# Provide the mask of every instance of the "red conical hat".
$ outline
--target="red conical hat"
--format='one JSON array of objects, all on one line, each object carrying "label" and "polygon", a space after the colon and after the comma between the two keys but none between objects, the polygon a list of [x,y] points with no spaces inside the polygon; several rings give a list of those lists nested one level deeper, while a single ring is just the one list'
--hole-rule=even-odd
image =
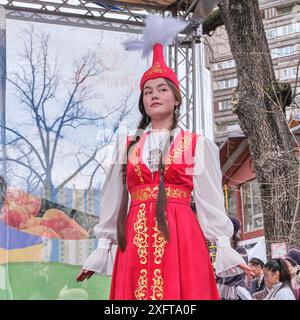
[{"label": "red conical hat", "polygon": [[140,89],[142,90],[144,86],[145,82],[151,79],[161,78],[165,78],[171,80],[177,87],[179,90],[179,82],[177,76],[173,70],[166,65],[164,58],[163,50],[163,46],[160,44],[155,44],[153,48],[153,58],[152,65],[144,74],[141,80],[140,85]]},{"label": "red conical hat", "polygon": [[177,76],[171,68],[166,65],[163,53],[163,46],[171,44],[178,33],[187,27],[187,23],[174,18],[169,17],[165,18],[157,15],[150,15],[145,19],[146,26],[143,32],[143,36],[141,40],[132,41],[128,41],[124,43],[127,50],[143,50],[143,57],[147,56],[153,50],[153,60],[151,68],[146,71],[142,77],[140,84],[140,88],[142,90],[146,81],[157,78],[165,78],[171,80],[179,89],[179,82]]}]

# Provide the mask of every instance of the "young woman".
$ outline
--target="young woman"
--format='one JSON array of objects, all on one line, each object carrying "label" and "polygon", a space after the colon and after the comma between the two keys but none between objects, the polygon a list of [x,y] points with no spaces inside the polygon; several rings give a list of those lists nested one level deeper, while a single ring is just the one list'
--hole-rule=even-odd
[{"label": "young woman", "polygon": [[[245,296],[249,296],[250,294],[246,282],[246,277],[245,273],[241,273],[228,277],[217,277],[218,293],[219,291],[220,297],[224,300],[237,300],[241,299]],[[248,256],[247,252],[245,248],[239,245],[240,237],[241,226],[240,222],[237,218],[233,217],[229,217],[233,225],[233,230],[234,228],[233,234],[231,240],[231,244],[232,248],[242,256],[246,264],[248,264]],[[238,293],[237,288],[239,286],[239,292],[242,292],[241,298]]]},{"label": "young woman", "polygon": [[[150,69],[145,72],[140,82],[141,94],[138,107],[142,116],[136,136],[127,139],[124,152],[116,148],[115,157],[116,161],[111,166],[102,190],[101,215],[99,224],[94,229],[96,235],[99,239],[99,246],[87,260],[76,280],[81,281],[89,277],[95,272],[112,276],[110,299],[219,299],[214,275],[205,238],[217,242],[216,272],[220,275],[230,275],[244,271],[251,272],[241,256],[230,247],[230,238],[233,233],[232,223],[225,213],[221,183],[222,177],[219,164],[218,149],[210,140],[196,134],[181,130],[178,126],[178,121],[181,98],[177,76],[164,62],[162,41],[158,40],[153,44],[153,63]],[[172,22],[174,30],[174,19],[165,20],[151,16],[146,21],[146,27],[157,27],[156,34],[160,34],[165,30],[171,30],[164,23]],[[112,273],[111,244],[118,244]],[[192,191],[194,194],[197,216],[190,206]]]},{"label": "young woman", "polygon": [[297,300],[300,300],[300,251],[296,249],[290,249],[287,254],[284,258],[289,270],[291,277],[291,284],[295,294]]},{"label": "young woman", "polygon": [[279,258],[280,259],[272,259],[267,262],[264,267],[264,277],[267,287],[272,288],[269,293],[264,300],[295,300],[295,296],[291,284],[291,276],[286,263],[283,259]]}]

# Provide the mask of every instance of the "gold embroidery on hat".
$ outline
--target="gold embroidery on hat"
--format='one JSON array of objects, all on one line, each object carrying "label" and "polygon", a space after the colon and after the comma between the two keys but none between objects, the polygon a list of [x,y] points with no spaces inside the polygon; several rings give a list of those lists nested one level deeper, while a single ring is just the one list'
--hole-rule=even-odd
[{"label": "gold embroidery on hat", "polygon": [[161,74],[165,73],[165,71],[161,66],[159,62],[155,62],[157,63],[154,63],[152,67],[147,71],[145,75],[148,76],[150,76],[154,74]]}]

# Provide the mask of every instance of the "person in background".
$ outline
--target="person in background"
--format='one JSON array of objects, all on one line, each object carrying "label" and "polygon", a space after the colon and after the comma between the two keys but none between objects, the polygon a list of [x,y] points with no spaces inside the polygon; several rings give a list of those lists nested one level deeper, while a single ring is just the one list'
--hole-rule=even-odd
[{"label": "person in background", "polygon": [[300,300],[300,251],[296,249],[290,249],[284,259],[288,267],[291,277],[291,284],[295,294],[297,300]]},{"label": "person in background", "polygon": [[287,265],[285,261],[281,257],[276,259],[272,259],[268,260],[264,267],[264,278],[267,286],[271,289],[269,293],[264,300],[295,300],[295,296],[291,284],[291,276]]},{"label": "person in background", "polygon": [[249,263],[249,266],[252,267],[253,272],[255,276],[251,283],[250,290],[251,295],[252,295],[257,292],[262,291],[265,287],[264,275],[263,270],[264,266],[264,262],[258,258],[252,258]]},{"label": "person in background", "polygon": [[242,287],[238,286],[236,290],[238,295],[244,300],[296,300],[291,284],[291,276],[286,263],[281,257],[277,259],[272,259],[268,260],[263,269],[264,273],[264,277],[266,286],[264,290],[254,293],[253,296],[245,294],[245,292]]},{"label": "person in background", "polygon": [[[234,300],[247,299],[251,296],[246,283],[246,273],[241,273],[230,277],[217,277],[218,290],[220,295],[221,299],[226,300]],[[248,255],[246,249],[238,244],[240,240],[240,233],[241,223],[237,218],[233,217],[229,217],[233,225],[234,230],[233,235],[231,239],[231,244],[232,248],[240,254],[243,258],[246,263],[248,263]],[[236,289],[239,286],[239,294]]]}]

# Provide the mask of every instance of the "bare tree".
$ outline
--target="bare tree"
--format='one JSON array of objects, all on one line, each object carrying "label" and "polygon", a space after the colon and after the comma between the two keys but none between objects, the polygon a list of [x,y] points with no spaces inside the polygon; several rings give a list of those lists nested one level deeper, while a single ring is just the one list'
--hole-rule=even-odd
[{"label": "bare tree", "polygon": [[223,0],[218,3],[227,33],[231,51],[235,61],[238,80],[238,85],[234,97],[234,107],[233,111],[237,114],[241,128],[249,142],[250,153],[254,163],[257,179],[260,187],[264,218],[265,235],[268,253],[270,253],[270,243],[285,242],[290,246],[300,247],[299,173],[299,161],[295,155],[295,150],[299,147],[287,124],[281,99],[275,93],[275,99],[273,98],[275,89],[276,79],[270,52],[259,7],[258,0]]},{"label": "bare tree", "polygon": [[[24,47],[20,56],[22,63],[19,69],[11,74],[7,79],[15,88],[18,99],[31,116],[31,122],[32,132],[36,131],[36,139],[28,138],[28,129],[22,132],[21,128],[6,127],[8,138],[6,144],[15,150],[13,156],[8,155],[6,160],[24,168],[28,173],[27,177],[23,177],[31,187],[43,186],[48,200],[55,201],[57,193],[81,172],[89,166],[92,172],[90,186],[97,171],[101,166],[102,160],[96,160],[100,150],[111,143],[123,119],[133,110],[128,101],[130,94],[126,96],[119,107],[111,107],[109,111],[97,111],[97,113],[88,110],[87,106],[96,97],[91,90],[93,80],[102,74],[103,68],[99,63],[94,55],[90,52],[83,56],[80,61],[75,62],[71,83],[63,107],[57,107],[54,115],[53,109],[55,104],[54,100],[57,94],[58,87],[66,84],[60,78],[57,60],[50,55],[49,44],[49,36],[45,34],[36,32],[33,27],[25,30],[23,37]],[[110,120],[114,118],[112,126],[102,138],[100,143],[97,143],[93,150],[79,146],[72,156],[76,156],[78,165],[71,174],[58,185],[54,185],[53,174],[60,144],[67,128],[81,130],[78,128],[96,124],[105,126],[104,121]]]}]

